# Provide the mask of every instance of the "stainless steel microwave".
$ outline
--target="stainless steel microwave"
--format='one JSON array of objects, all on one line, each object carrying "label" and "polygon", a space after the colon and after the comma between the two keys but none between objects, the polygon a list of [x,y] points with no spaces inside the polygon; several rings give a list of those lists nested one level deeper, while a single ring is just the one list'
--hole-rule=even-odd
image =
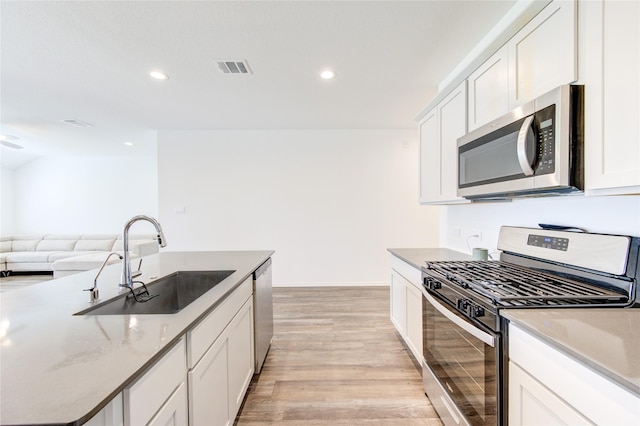
[{"label": "stainless steel microwave", "polygon": [[520,197],[565,194],[583,190],[584,174],[583,148],[584,110],[584,85],[563,85],[519,107],[513,111],[475,130],[458,139],[458,196],[477,201]]}]

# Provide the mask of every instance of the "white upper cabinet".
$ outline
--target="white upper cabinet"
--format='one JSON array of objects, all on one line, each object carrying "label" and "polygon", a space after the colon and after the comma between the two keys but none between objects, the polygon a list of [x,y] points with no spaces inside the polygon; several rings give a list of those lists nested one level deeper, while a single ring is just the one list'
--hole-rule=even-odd
[{"label": "white upper cabinet", "polygon": [[466,80],[440,102],[434,110],[428,113],[420,124],[421,179],[420,198],[421,203],[444,204],[466,202],[463,198],[457,197],[458,170],[457,165],[457,139],[466,133],[466,115],[467,109]]},{"label": "white upper cabinet", "polygon": [[508,70],[508,49],[506,45],[500,49],[489,59],[468,77],[468,130],[471,131],[492,120],[501,116],[509,111]]},{"label": "white upper cabinet", "polygon": [[639,1],[615,1],[591,0],[580,2],[579,38],[581,55],[579,64],[580,80],[585,86],[585,184],[587,191],[596,194],[640,194],[640,5]]},{"label": "white upper cabinet", "polygon": [[513,109],[561,85],[577,81],[577,18],[575,1],[555,0],[546,7],[516,34],[508,43],[509,77],[509,110]]}]

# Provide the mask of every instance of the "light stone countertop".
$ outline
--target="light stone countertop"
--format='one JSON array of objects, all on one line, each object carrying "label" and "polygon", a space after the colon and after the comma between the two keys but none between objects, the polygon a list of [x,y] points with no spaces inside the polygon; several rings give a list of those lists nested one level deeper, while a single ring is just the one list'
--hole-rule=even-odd
[{"label": "light stone countertop", "polygon": [[526,331],[640,397],[640,309],[628,308],[589,308],[587,309],[504,309],[501,314]]},{"label": "light stone countertop", "polygon": [[[236,251],[232,252],[164,252],[143,258],[142,267],[143,276],[135,278],[146,283],[154,280],[150,277],[162,277],[177,271],[218,270],[236,270],[233,274],[178,313],[157,315],[96,315],[74,316],[73,314],[89,307],[89,293],[81,290],[92,287],[96,271],[90,271],[45,282],[9,292],[0,294],[0,424],[80,424],[88,420],[121,391],[149,367],[189,330],[272,255],[274,251]],[[102,302],[120,294],[119,284],[121,267],[118,263],[105,268],[97,282]],[[135,261],[132,268],[137,269]]]},{"label": "light stone countertop", "polygon": [[[546,308],[542,309],[502,309],[501,314],[533,335],[633,393],[640,396],[640,309],[628,308],[609,308],[561,309]],[[423,266],[425,261],[443,261],[472,260],[470,255],[446,249],[432,248],[411,248],[409,249],[387,249],[390,253],[419,269]]]},{"label": "light stone countertop", "polygon": [[448,249],[436,248],[391,248],[387,250],[393,255],[419,269],[425,266],[425,261],[461,261],[472,260],[472,255]]}]

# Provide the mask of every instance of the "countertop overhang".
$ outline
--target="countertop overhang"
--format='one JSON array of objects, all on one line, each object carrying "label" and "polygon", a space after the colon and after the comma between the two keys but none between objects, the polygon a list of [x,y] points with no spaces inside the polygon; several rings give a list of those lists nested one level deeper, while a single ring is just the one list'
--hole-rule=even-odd
[{"label": "countertop overhang", "polygon": [[[178,313],[142,315],[96,315],[74,316],[73,314],[90,307],[88,292],[82,290],[92,286],[97,271],[89,271],[41,283],[0,295],[0,424],[81,424],[88,420],[128,385],[132,383],[191,328],[252,274],[258,267],[272,255],[273,251],[214,251],[208,252],[164,252],[144,258],[141,269],[143,273],[137,280],[147,283],[178,271],[235,270],[233,274]],[[129,290],[119,288],[121,265],[107,266],[97,280],[102,302]]]}]

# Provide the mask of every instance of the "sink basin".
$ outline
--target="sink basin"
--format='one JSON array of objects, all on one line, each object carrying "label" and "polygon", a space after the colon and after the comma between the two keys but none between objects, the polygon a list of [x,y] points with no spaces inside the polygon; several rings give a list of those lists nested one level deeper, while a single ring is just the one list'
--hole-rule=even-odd
[{"label": "sink basin", "polygon": [[[221,282],[235,271],[225,270],[221,271],[180,271],[146,284],[150,295],[155,296],[146,302],[136,302],[130,292],[104,302],[78,313],[74,315],[128,315],[151,314],[170,314],[178,312]],[[137,295],[142,288],[135,288]]]}]

